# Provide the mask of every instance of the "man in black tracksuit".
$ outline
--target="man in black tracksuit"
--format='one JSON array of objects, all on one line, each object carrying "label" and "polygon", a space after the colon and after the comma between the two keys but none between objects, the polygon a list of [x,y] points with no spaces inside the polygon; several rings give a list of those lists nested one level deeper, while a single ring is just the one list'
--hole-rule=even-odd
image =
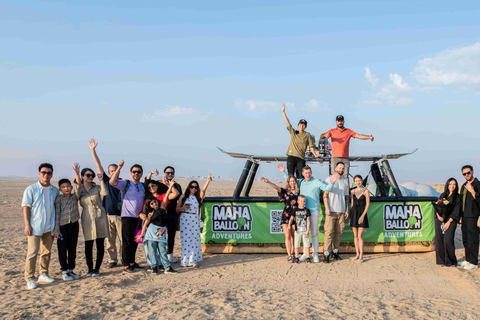
[{"label": "man in black tracksuit", "polygon": [[466,181],[462,186],[460,196],[461,196],[463,216],[462,219],[462,235],[465,252],[465,260],[461,266],[468,270],[471,269],[477,269],[478,267],[479,241],[480,229],[477,224],[478,219],[480,215],[480,181],[473,176],[474,172],[473,167],[469,165],[462,166],[462,173],[466,180]]}]

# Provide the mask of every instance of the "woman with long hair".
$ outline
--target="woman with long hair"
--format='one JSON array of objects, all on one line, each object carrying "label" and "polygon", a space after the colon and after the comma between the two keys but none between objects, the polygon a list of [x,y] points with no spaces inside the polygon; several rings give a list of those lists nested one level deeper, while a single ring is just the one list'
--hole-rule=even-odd
[{"label": "woman with long hair", "polygon": [[292,209],[298,208],[297,198],[300,193],[298,184],[297,180],[294,175],[289,175],[287,179],[285,188],[279,187],[262,176],[261,179],[262,181],[268,184],[278,192],[279,201],[285,204],[281,219],[281,223],[285,236],[285,245],[287,252],[288,256],[287,261],[292,263],[294,258],[294,252],[293,241],[295,233],[295,222],[290,228],[288,227]]},{"label": "woman with long hair", "polygon": [[457,180],[453,178],[449,178],[446,182],[444,190],[439,199],[439,200],[448,201],[448,209],[443,216],[436,212],[435,217],[435,235],[436,257],[436,264],[442,266],[453,267],[457,267],[457,259],[455,253],[455,245],[454,241],[457,224],[460,217],[460,208],[461,202]]},{"label": "woman with long hair", "polygon": [[367,213],[369,208],[370,202],[370,197],[368,189],[362,185],[363,180],[360,175],[355,175],[354,180],[355,188],[351,190],[351,199],[350,222],[354,235],[354,243],[356,251],[356,255],[354,259],[355,260],[361,263],[363,262],[364,244],[363,235],[364,229],[369,227]]},{"label": "woman with long hair", "polygon": [[[82,207],[81,218],[81,222],[85,243],[85,254],[88,271],[87,276],[100,276],[99,270],[103,260],[104,254],[104,239],[109,237],[108,220],[105,209],[102,204],[102,196],[106,196],[108,193],[105,183],[103,181],[101,174],[99,174],[100,186],[94,183],[95,174],[93,170],[89,168],[85,168],[80,172],[80,165],[75,162],[74,169],[76,176],[77,187],[79,190],[79,200]],[[93,251],[94,241],[96,244],[96,249],[97,253],[96,257],[95,268],[93,265]]]},{"label": "woman with long hair", "polygon": [[198,263],[202,261],[202,252],[200,234],[200,222],[199,213],[202,202],[209,184],[212,180],[210,173],[202,190],[200,190],[198,182],[194,180],[190,182],[185,190],[185,192],[179,199],[177,206],[177,212],[180,213],[180,224],[181,246],[181,266],[190,267],[198,267]]}]

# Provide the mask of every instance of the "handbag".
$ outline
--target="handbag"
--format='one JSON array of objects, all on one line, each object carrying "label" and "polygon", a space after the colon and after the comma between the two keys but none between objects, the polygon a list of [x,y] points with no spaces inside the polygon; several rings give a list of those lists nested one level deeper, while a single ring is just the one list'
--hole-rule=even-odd
[{"label": "handbag", "polygon": [[137,240],[137,236],[140,236],[142,232],[142,219],[139,219],[139,221],[136,228],[134,235],[134,238],[135,242],[139,244],[143,243],[143,237],[139,240]]}]

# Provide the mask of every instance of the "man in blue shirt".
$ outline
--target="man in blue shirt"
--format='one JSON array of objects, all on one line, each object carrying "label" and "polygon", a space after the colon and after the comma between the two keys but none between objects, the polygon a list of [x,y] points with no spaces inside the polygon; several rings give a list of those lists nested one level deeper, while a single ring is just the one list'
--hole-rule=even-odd
[{"label": "man in blue shirt", "polygon": [[37,287],[34,279],[38,252],[40,251],[40,269],[38,282],[43,283],[50,283],[54,281],[48,274],[53,239],[58,237],[59,232],[55,232],[55,200],[59,193],[58,189],[50,184],[53,173],[53,166],[48,163],[42,163],[39,167],[39,182],[29,186],[24,192],[22,203],[25,227],[25,232],[28,244],[25,268],[25,279],[27,283],[27,289],[34,289]]},{"label": "man in blue shirt", "polygon": [[[336,173],[330,177],[331,182],[327,184],[319,179],[314,179],[312,176],[312,169],[307,165],[303,168],[302,173],[304,179],[298,179],[300,190],[300,194],[306,196],[306,205],[305,207],[309,209],[311,213],[310,222],[310,232],[314,251],[313,254],[314,262],[318,263],[319,259],[318,255],[319,251],[319,238],[318,234],[319,230],[320,203],[319,201],[320,191],[328,192],[332,190],[334,183],[341,177]],[[285,171],[285,167],[279,163],[278,168],[286,180],[289,176]],[[308,256],[304,254],[300,259],[302,261]]]}]

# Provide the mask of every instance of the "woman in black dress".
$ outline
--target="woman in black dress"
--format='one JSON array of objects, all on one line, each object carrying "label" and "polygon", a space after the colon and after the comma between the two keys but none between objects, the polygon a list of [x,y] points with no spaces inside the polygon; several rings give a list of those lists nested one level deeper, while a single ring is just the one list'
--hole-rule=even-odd
[{"label": "woman in black dress", "polygon": [[368,220],[367,213],[369,208],[370,202],[370,197],[369,192],[367,188],[363,187],[362,183],[363,179],[359,174],[354,177],[355,188],[351,190],[351,201],[350,222],[354,235],[354,241],[356,252],[356,257],[353,259],[359,262],[363,262],[363,254],[364,248],[363,233],[365,228],[368,228]]},{"label": "woman in black dress", "polygon": [[282,214],[281,223],[285,236],[285,244],[288,256],[288,262],[293,262],[294,256],[293,240],[295,233],[295,224],[293,224],[289,230],[288,223],[291,215],[290,214],[291,210],[298,207],[297,198],[299,194],[299,187],[296,179],[292,174],[287,178],[286,189],[279,187],[271,182],[267,178],[261,177],[262,181],[268,184],[275,189],[278,193],[279,201],[285,203],[285,207]]},{"label": "woman in black dress", "polygon": [[451,178],[446,181],[444,191],[438,200],[444,199],[448,201],[449,205],[448,209],[443,217],[437,212],[435,215],[435,235],[436,257],[436,261],[437,265],[451,267],[457,267],[457,259],[455,255],[455,247],[454,240],[457,223],[460,217],[460,208],[461,200],[459,194],[458,184],[455,178]]}]

